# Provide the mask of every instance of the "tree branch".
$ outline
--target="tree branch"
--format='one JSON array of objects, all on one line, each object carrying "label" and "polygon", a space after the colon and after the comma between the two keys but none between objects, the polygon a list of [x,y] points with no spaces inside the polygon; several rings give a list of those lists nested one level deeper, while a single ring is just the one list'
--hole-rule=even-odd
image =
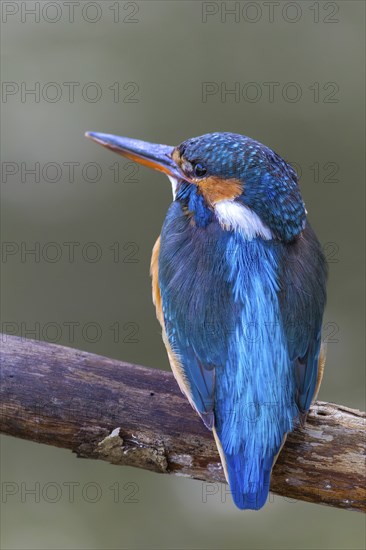
[{"label": "tree branch", "polygon": [[[212,435],[205,427],[181,393],[171,373],[139,366],[52,344],[3,335],[1,359],[1,405],[0,431],[6,434],[72,450],[80,457],[106,460],[114,464],[134,466],[162,473],[181,475],[210,482],[226,482]],[[288,438],[273,471],[271,491],[290,498],[329,505],[350,510],[365,510],[366,492],[364,456],[365,446],[365,413],[332,403],[316,402],[309,413],[305,428],[295,430]]]}]

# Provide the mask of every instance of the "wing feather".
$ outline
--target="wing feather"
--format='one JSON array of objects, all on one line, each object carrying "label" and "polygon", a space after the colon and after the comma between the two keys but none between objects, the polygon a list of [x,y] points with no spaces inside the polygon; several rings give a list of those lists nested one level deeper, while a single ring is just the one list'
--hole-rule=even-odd
[{"label": "wing feather", "polygon": [[283,324],[287,339],[290,358],[293,362],[295,372],[297,393],[296,401],[301,415],[306,414],[312,402],[317,386],[319,367],[319,362],[325,362],[325,350],[321,351],[321,335],[322,321],[326,298],[327,264],[320,245],[311,227],[308,223],[306,228],[297,240],[287,246],[282,257],[282,262],[280,301]]}]

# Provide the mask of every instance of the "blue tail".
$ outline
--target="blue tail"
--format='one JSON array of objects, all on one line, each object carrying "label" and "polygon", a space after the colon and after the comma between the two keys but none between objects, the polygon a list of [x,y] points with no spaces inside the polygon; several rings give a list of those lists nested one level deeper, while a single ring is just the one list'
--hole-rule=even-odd
[{"label": "blue tail", "polygon": [[243,510],[247,509],[258,510],[263,507],[266,502],[269,493],[271,472],[274,456],[270,456],[260,460],[258,464],[252,464],[241,454],[239,455],[226,455],[226,463],[232,497],[237,507]]}]

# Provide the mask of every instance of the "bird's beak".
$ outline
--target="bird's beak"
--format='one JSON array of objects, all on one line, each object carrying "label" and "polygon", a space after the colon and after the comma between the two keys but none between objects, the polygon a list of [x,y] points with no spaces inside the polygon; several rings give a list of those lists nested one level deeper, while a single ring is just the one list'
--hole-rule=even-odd
[{"label": "bird's beak", "polygon": [[171,146],[146,142],[139,140],[107,134],[92,132],[86,132],[85,136],[89,138],[111,150],[136,162],[162,172],[177,179],[181,179],[184,177],[179,167],[172,157],[173,152],[175,148]]}]

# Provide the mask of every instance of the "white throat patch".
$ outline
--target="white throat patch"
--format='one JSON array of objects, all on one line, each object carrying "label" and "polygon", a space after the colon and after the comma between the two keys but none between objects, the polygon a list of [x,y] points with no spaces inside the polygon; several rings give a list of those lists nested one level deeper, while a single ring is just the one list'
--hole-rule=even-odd
[{"label": "white throat patch", "polygon": [[175,200],[176,194],[177,183],[178,183],[177,179],[172,176],[168,175],[168,177],[171,183],[173,196],[173,200]]},{"label": "white throat patch", "polygon": [[[251,240],[259,236],[266,240],[271,240],[273,237],[271,230],[262,222],[258,215],[249,208],[233,200],[222,200],[215,204],[214,208],[216,216],[222,228],[226,230],[235,230],[240,232],[247,240]],[[176,198],[176,191],[178,182],[177,179],[169,175],[168,177],[171,183],[172,188],[173,200]]]},{"label": "white throat patch", "polygon": [[271,230],[264,224],[256,213],[244,205],[234,201],[235,200],[224,200],[215,204],[215,212],[219,222],[223,229],[230,230],[235,230],[241,232],[244,237],[249,240],[259,236],[266,240],[269,240],[273,238]]}]

